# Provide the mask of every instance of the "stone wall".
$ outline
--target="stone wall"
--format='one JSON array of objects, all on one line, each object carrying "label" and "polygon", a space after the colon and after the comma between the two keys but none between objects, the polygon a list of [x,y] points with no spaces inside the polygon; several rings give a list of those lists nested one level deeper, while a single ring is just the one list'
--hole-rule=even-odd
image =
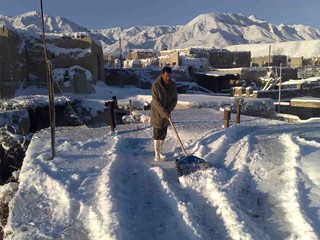
[{"label": "stone wall", "polygon": [[[69,68],[73,66],[79,66],[90,71],[94,77],[93,81],[94,83],[100,80],[104,81],[103,60],[103,55],[101,46],[99,46],[89,37],[78,39],[64,38],[48,39],[47,42],[48,57],[52,60],[54,70],[55,68]],[[31,84],[36,83],[37,85],[42,84],[46,85],[46,68],[44,58],[42,41],[39,39],[33,39],[28,42],[27,49],[27,57],[29,73],[29,81]]]},{"label": "stone wall", "polygon": [[[16,33],[14,29],[7,29],[4,27],[0,29],[0,98],[11,98],[15,96],[16,90],[20,87],[26,87],[34,85],[47,88],[47,74],[42,41],[41,37],[23,37]],[[100,80],[105,81],[103,54],[101,45],[88,35],[80,35],[77,37],[73,37],[57,35],[49,35],[47,38],[47,54],[49,59],[52,59],[53,69],[64,69],[78,66],[89,71],[93,77],[90,82],[86,81],[87,76],[84,71],[80,71],[72,81],[73,86],[63,90],[74,92],[78,92],[78,90],[82,93],[86,92],[89,93],[93,91],[93,84]]]}]

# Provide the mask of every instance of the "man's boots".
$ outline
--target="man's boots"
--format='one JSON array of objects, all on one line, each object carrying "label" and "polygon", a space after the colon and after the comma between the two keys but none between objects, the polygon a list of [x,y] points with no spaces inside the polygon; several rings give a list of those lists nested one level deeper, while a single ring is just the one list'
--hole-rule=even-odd
[{"label": "man's boots", "polygon": [[161,152],[162,146],[164,141],[162,140],[154,140],[154,148],[155,154],[154,161],[159,161],[161,159],[165,159],[165,157]]}]

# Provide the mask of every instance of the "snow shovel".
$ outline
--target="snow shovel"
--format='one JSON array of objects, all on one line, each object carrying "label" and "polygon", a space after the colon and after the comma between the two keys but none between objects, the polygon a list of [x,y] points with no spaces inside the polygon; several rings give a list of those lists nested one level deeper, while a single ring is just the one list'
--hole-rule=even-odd
[{"label": "snow shovel", "polygon": [[188,175],[189,174],[195,172],[199,170],[204,170],[212,167],[212,165],[204,160],[204,159],[197,157],[193,155],[188,155],[184,147],[176,129],[172,121],[170,115],[168,119],[168,120],[175,133],[176,136],[180,144],[182,150],[184,154],[184,156],[180,157],[175,160],[176,168],[178,176]]}]

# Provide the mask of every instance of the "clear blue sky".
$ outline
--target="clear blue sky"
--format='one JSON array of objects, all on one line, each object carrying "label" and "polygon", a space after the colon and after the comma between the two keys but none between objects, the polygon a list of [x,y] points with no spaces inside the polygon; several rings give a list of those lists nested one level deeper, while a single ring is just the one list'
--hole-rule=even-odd
[{"label": "clear blue sky", "polygon": [[[117,0],[43,0],[44,8],[44,13],[51,16],[61,16],[89,29],[100,28],[142,26],[146,25],[150,26],[161,25],[174,25],[185,24],[200,14],[213,12],[228,13],[241,13],[246,16],[255,15],[274,24],[303,24],[320,29],[320,0],[217,0]],[[13,16],[35,10],[40,11],[40,0],[0,0],[0,14]]]}]

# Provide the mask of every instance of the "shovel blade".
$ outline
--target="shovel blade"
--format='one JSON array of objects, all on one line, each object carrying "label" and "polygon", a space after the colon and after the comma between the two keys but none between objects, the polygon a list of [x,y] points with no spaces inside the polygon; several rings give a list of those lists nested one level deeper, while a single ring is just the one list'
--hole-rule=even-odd
[{"label": "shovel blade", "polygon": [[212,167],[212,165],[204,160],[204,159],[197,157],[193,155],[188,155],[190,156],[183,156],[177,159],[176,159],[175,163],[178,176],[182,176],[187,175],[191,173],[195,172],[199,170],[204,170]]}]

